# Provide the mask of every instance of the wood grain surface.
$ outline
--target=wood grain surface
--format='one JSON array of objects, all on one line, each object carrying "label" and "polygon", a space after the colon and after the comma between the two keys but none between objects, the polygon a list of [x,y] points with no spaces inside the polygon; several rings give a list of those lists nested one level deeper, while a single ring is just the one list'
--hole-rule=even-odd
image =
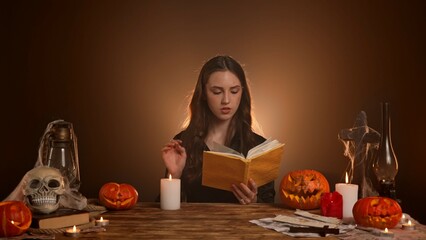
[{"label": "wood grain surface", "polygon": [[[275,216],[277,214],[290,214],[292,210],[287,209],[280,205],[274,204],[262,204],[262,203],[246,205],[233,204],[201,203],[182,203],[180,210],[160,210],[160,203],[138,203],[133,209],[121,211],[109,211],[101,215],[105,219],[109,219],[110,223],[103,232],[92,232],[80,234],[79,239],[294,239],[272,230],[265,229],[249,222],[249,220]],[[62,234],[56,234],[55,239],[73,239]],[[333,237],[321,238],[324,239],[337,239]]]}]

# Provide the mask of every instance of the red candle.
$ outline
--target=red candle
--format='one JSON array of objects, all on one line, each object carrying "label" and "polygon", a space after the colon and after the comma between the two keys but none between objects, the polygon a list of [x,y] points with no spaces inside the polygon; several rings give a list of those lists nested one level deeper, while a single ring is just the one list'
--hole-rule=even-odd
[{"label": "red candle", "polygon": [[341,219],[342,219],[343,215],[343,199],[342,195],[338,192],[334,192],[330,193],[324,193],[321,197],[321,212],[323,216],[334,217]]}]

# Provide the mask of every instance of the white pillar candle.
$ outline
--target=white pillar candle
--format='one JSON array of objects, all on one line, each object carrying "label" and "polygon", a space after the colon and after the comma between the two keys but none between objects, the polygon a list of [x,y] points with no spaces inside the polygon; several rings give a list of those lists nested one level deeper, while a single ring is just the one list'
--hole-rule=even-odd
[{"label": "white pillar candle", "polygon": [[169,175],[169,178],[162,178],[160,184],[160,201],[161,209],[166,210],[175,210],[180,209],[180,199],[181,183],[180,179],[172,179],[171,175]]},{"label": "white pillar candle", "polygon": [[358,185],[354,184],[349,184],[348,181],[348,176],[346,172],[346,183],[337,183],[335,186],[335,190],[341,194],[342,195],[343,205],[343,214],[342,214],[344,223],[345,222],[352,222],[353,220],[353,215],[352,210],[355,203],[357,202],[358,198]]}]

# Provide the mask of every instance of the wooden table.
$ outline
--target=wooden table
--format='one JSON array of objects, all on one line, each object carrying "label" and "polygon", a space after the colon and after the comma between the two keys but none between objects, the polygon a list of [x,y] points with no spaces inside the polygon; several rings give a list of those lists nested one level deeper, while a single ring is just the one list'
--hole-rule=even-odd
[{"label": "wooden table", "polygon": [[[110,223],[106,228],[106,232],[93,232],[80,234],[79,238],[94,239],[293,239],[293,238],[274,231],[266,229],[249,222],[249,220],[275,216],[277,214],[282,214],[291,213],[292,210],[287,209],[280,205],[272,204],[252,204],[248,205],[230,204],[202,203],[182,203],[181,209],[169,211],[160,209],[159,203],[139,203],[133,209],[122,211],[109,211],[101,215],[106,219],[110,219]],[[56,234],[56,239],[73,239],[62,234]],[[321,238],[324,239],[337,239],[333,237]]]}]

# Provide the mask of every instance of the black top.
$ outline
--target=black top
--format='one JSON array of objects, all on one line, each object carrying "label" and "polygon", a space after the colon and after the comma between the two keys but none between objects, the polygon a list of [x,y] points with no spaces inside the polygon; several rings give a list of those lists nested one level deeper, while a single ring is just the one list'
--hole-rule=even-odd
[{"label": "black top", "polygon": [[[200,176],[190,183],[182,182],[182,193],[183,201],[192,202],[207,202],[230,203],[237,203],[238,199],[234,195],[232,192],[205,186],[202,185],[202,173]],[[257,202],[274,202],[275,193],[274,184],[274,180],[262,186],[258,186]],[[239,145],[240,142],[238,137],[234,137],[231,141],[231,148],[235,150],[240,149]],[[265,141],[266,139],[259,135],[254,133],[255,137],[255,146]],[[175,136],[175,139],[181,139],[182,132]],[[209,149],[205,143],[204,146],[204,150],[208,151]],[[242,153],[245,155],[248,153]]]}]

